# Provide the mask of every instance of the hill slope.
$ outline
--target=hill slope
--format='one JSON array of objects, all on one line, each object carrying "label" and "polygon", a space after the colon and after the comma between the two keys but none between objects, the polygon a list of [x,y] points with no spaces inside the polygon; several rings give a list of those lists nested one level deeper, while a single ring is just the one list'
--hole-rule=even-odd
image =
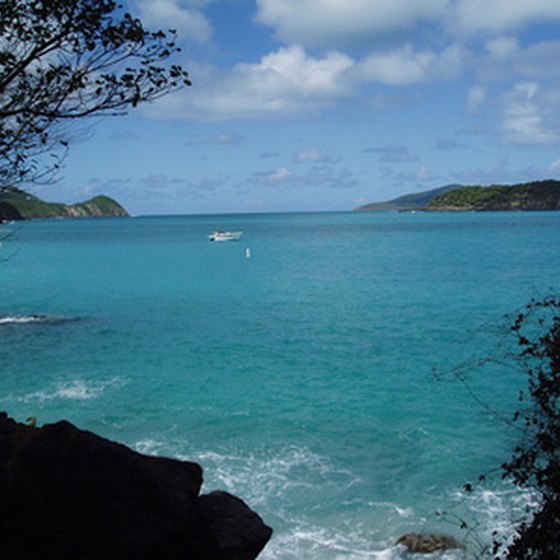
[{"label": "hill slope", "polygon": [[381,211],[392,211],[415,210],[420,210],[425,209],[433,199],[446,192],[459,187],[459,185],[448,185],[443,187],[417,193],[412,193],[384,202],[370,203],[357,208],[354,210],[360,212]]},{"label": "hill slope", "polygon": [[127,211],[116,201],[108,197],[101,195],[81,203],[70,205],[59,203],[46,202],[33,195],[15,187],[0,188],[0,201],[5,209],[12,208],[24,219],[68,217],[121,217],[128,216]]},{"label": "hill slope", "polygon": [[428,209],[438,211],[493,211],[516,210],[560,210],[560,181],[552,180],[545,180],[513,185],[472,186],[461,187],[447,192],[433,199],[429,204]]}]

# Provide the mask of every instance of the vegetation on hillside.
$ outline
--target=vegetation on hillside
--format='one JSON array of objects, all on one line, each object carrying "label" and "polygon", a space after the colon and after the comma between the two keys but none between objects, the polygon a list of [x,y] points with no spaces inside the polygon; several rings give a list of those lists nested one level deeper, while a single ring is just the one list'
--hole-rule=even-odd
[{"label": "vegetation on hillside", "polygon": [[68,205],[61,203],[46,202],[33,195],[15,187],[0,188],[0,202],[15,210],[24,219],[44,218],[67,217],[124,216],[128,215],[125,209],[118,203],[109,197],[101,195],[84,202],[72,205]]},{"label": "vegetation on hillside", "polygon": [[359,212],[378,211],[472,211],[497,210],[560,210],[560,181],[552,180],[537,181],[513,185],[470,186],[450,185],[426,191],[404,195],[388,201],[371,203],[355,208]]},{"label": "vegetation on hillside", "polygon": [[401,211],[424,210],[433,199],[439,195],[458,187],[458,185],[446,185],[446,186],[422,192],[408,194],[383,202],[370,203],[356,208],[356,211],[362,212],[383,211]]},{"label": "vegetation on hillside", "polygon": [[545,180],[512,185],[472,186],[460,187],[439,195],[430,202],[428,208],[432,210],[469,210],[473,211],[494,210],[560,210],[560,181],[552,180]]}]

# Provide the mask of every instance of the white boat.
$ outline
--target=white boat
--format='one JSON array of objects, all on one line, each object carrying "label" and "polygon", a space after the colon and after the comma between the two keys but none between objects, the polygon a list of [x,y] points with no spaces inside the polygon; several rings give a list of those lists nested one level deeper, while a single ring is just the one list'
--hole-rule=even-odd
[{"label": "white boat", "polygon": [[226,231],[216,230],[209,236],[209,240],[217,242],[230,241],[236,241],[240,239],[244,232],[240,231]]}]

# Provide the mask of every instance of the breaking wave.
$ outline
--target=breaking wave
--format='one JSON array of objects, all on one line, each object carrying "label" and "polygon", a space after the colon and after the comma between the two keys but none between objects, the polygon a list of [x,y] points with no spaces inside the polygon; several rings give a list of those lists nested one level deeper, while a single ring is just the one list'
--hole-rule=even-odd
[{"label": "breaking wave", "polygon": [[0,326],[11,325],[42,324],[57,324],[65,322],[78,320],[74,317],[61,317],[38,314],[33,314],[29,315],[18,315],[0,316]]},{"label": "breaking wave", "polygon": [[86,400],[98,398],[111,386],[122,383],[119,378],[113,378],[105,381],[95,382],[78,379],[70,381],[56,383],[54,387],[30,393],[19,399],[24,402],[34,401],[36,400],[42,402],[57,399],[80,400]]}]

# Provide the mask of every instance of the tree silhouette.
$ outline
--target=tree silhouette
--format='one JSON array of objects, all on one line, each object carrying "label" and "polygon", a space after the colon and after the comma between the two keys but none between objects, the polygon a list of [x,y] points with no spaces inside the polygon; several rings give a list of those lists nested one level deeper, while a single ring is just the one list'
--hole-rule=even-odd
[{"label": "tree silhouette", "polygon": [[[497,336],[497,343],[494,350],[469,360],[452,369],[436,374],[437,380],[450,375],[462,384],[470,396],[492,416],[510,426],[518,439],[510,459],[494,469],[480,475],[477,482],[464,484],[464,491],[472,493],[496,474],[523,490],[530,499],[522,511],[516,507],[511,512],[514,529],[506,533],[493,531],[493,542],[489,543],[479,535],[482,526],[476,518],[470,519],[445,511],[441,512],[441,517],[467,531],[466,541],[477,551],[477,557],[486,559],[491,552],[495,557],[516,560],[557,560],[560,556],[560,296],[549,295],[532,300],[518,312],[506,318],[506,328],[491,329],[493,336]],[[482,394],[472,388],[470,380],[474,371],[483,371],[491,376],[496,367],[523,377],[517,380],[523,388],[517,394],[517,405],[513,414],[497,411]],[[488,327],[478,333],[488,337]]]},{"label": "tree silhouette", "polygon": [[[169,58],[180,49],[175,44],[175,31],[146,31],[140,20],[132,16],[113,0],[2,0],[0,10],[0,187],[50,176],[59,166],[74,128],[72,123],[94,116],[120,115],[140,103],[157,99],[190,83],[187,72],[177,65],[167,64]],[[47,153],[53,157],[39,158]]]},{"label": "tree silhouette", "polygon": [[[513,559],[556,559],[560,557],[560,297],[550,296],[529,303],[516,317],[511,327],[512,332],[516,338],[519,351],[518,358],[528,377],[528,387],[519,394],[520,408],[514,415],[514,423],[521,426],[524,434],[510,461],[502,465],[503,477],[511,479],[518,486],[536,488],[541,496],[541,507],[532,517],[518,528],[518,534],[506,551],[506,557]],[[495,543],[496,551],[501,543]]]}]

